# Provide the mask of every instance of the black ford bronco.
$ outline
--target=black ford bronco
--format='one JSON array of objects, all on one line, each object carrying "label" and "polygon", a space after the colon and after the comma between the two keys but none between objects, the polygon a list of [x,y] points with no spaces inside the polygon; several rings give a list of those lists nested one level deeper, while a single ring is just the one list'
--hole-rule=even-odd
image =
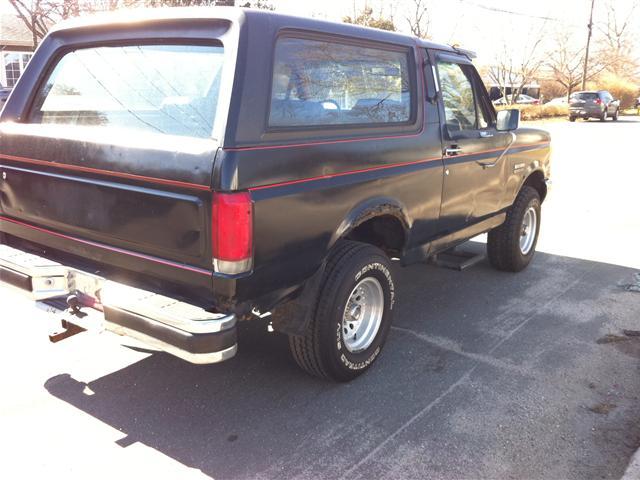
[{"label": "black ford bronco", "polygon": [[550,138],[544,131],[519,127],[518,110],[495,112],[468,51],[378,30],[250,10],[218,8],[173,9],[85,19],[54,28],[37,50],[0,116],[0,273],[3,284],[27,291],[40,306],[59,316],[65,328],[53,336],[54,341],[95,325],[135,338],[194,363],[214,363],[233,357],[237,349],[236,324],[240,320],[269,315],[273,329],[287,334],[295,361],[311,374],[344,382],[365,371],[377,359],[390,328],[396,295],[391,261],[407,264],[423,261],[483,232],[488,232],[488,258],[496,269],[514,272],[527,267],[535,250],[549,170]]}]

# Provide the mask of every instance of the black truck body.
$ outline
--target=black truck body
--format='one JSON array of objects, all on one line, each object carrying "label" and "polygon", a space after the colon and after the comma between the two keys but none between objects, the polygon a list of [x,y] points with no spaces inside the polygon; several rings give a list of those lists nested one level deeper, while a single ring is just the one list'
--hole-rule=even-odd
[{"label": "black truck body", "polygon": [[[309,327],[331,253],[342,242],[371,244],[404,264],[422,261],[469,238],[502,225],[524,185],[530,187],[544,201],[549,170],[550,138],[546,132],[530,128],[499,128],[498,119],[467,52],[395,33],[258,11],[219,8],[162,10],[132,15],[84,20],[54,28],[40,45],[0,115],[0,232],[4,246],[101,279],[157,295],[224,318],[225,328],[215,327],[199,351],[235,347],[235,320],[272,310],[275,328],[298,337]],[[74,125],[69,112],[42,113],[57,66],[71,53],[97,50],[108,57],[112,49],[122,48],[124,55],[155,55],[156,50],[179,51],[186,47],[218,54],[222,60],[216,80],[215,120],[209,119],[207,132],[194,134],[201,125],[201,108],[162,104],[163,119],[178,117],[185,131],[112,130],[105,123],[116,116],[82,112],[93,124]],[[402,58],[402,79],[396,68],[367,63],[363,71],[399,89],[393,100],[361,98],[347,110],[343,99],[312,102],[301,93],[303,82],[288,62],[289,85],[285,99],[275,98],[274,61],[297,48],[295,42],[344,46],[394,59]],[[486,125],[450,125],[443,97],[443,64],[460,66],[473,86],[476,108],[484,110]],[[28,281],[30,273],[5,261],[2,279],[15,285]],[[146,317],[125,326],[150,338],[155,330]],[[305,119],[314,111],[331,120],[319,125]],[[187,345],[172,346],[189,350],[199,334],[189,330]],[[101,304],[100,292],[79,292]],[[357,109],[364,108],[371,122],[360,122]],[[378,121],[370,112],[382,109],[387,121]],[[155,111],[139,121],[156,125]],[[125,82],[129,73],[124,67],[117,82]],[[354,69],[343,60],[336,60],[339,68]],[[277,116],[280,106],[294,113]],[[307,65],[319,60],[310,56]]]}]

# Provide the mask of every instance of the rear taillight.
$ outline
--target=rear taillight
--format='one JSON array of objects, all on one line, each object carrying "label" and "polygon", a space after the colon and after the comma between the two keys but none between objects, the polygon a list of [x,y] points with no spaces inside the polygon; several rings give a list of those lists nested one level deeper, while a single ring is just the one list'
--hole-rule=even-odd
[{"label": "rear taillight", "polygon": [[600,105],[602,104],[602,100],[599,98],[595,100],[595,104]]},{"label": "rear taillight", "polygon": [[253,229],[253,208],[250,193],[243,192],[241,193],[214,193],[212,203],[212,252],[214,268],[216,272],[228,274],[237,274],[249,271],[252,267]]}]

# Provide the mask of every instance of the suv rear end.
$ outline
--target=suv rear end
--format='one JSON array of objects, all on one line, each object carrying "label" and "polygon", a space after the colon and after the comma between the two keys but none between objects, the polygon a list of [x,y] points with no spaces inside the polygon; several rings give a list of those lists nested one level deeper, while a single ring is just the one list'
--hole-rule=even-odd
[{"label": "suv rear end", "polygon": [[73,323],[81,324],[96,314],[108,329],[137,337],[195,363],[209,363],[229,358],[236,352],[234,297],[235,277],[251,270],[250,226],[251,204],[246,194],[213,193],[212,180],[215,159],[224,130],[235,64],[238,22],[231,18],[202,18],[186,15],[177,20],[168,12],[137,22],[129,16],[118,21],[74,24],[53,30],[37,50],[0,117],[0,272],[2,280],[29,292],[48,309],[74,315]]},{"label": "suv rear end", "polygon": [[604,107],[602,100],[600,97],[598,92],[576,92],[571,95],[569,101],[569,111],[570,118],[582,118],[586,119],[591,118],[599,118],[602,114]]},{"label": "suv rear end", "polygon": [[596,118],[605,121],[609,116],[614,120],[618,120],[619,110],[619,101],[614,100],[610,93],[606,91],[585,91],[583,92],[573,92],[569,98],[569,120],[574,122],[576,118],[582,118],[586,120],[590,118]]}]

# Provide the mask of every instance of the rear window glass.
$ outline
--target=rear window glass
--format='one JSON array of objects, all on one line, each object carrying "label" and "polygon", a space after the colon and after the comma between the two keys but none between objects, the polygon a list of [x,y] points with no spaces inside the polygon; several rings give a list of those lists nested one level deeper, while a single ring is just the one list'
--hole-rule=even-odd
[{"label": "rear window glass", "polygon": [[270,110],[269,125],[275,127],[312,126],[351,124],[387,124],[408,122],[412,117],[412,101],[408,51],[393,51],[314,40],[285,37],[278,40],[276,47]]},{"label": "rear window glass", "polygon": [[223,48],[218,46],[172,45],[136,45],[132,46],[114,46],[78,49],[64,55],[55,67],[37,97],[30,119],[32,123],[94,126],[206,138],[211,136],[219,92],[220,77],[223,61]]},{"label": "rear window glass", "polygon": [[582,100],[594,100],[598,98],[598,94],[596,93],[582,92],[580,93],[573,93],[570,97],[571,99]]}]

